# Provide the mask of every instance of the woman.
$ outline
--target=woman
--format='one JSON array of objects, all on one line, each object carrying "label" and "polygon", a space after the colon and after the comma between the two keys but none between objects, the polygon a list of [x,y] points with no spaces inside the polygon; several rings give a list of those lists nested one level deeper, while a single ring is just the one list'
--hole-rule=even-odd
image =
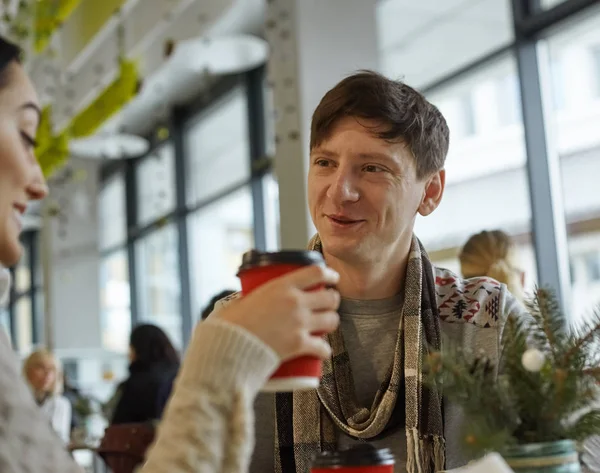
[{"label": "woman", "polygon": [[136,327],[132,332],[130,338],[130,377],[118,387],[118,400],[112,420],[112,424],[145,422],[160,419],[167,400],[171,393],[172,385],[179,368],[179,356],[165,333],[155,325],[145,324]]},{"label": "woman", "polygon": [[53,429],[63,441],[65,445],[69,443],[70,437],[72,414],[71,404],[66,398],[59,393],[59,370],[58,363],[54,355],[47,351],[42,349],[34,352],[24,361],[23,373],[33,393],[36,402],[48,419]]},{"label": "woman", "polygon": [[511,293],[518,299],[522,301],[524,296],[525,274],[519,267],[518,254],[516,247],[511,237],[500,229],[490,231],[483,231],[470,237],[460,252],[459,257],[462,275],[466,278],[488,276],[506,285]]},{"label": "woman", "polygon": [[[310,355],[326,358],[332,353],[324,338],[310,334],[332,332],[340,322],[336,311],[340,295],[333,290],[306,291],[310,287],[335,285],[340,277],[333,270],[312,266],[289,274],[266,284],[249,295],[230,304],[221,313],[196,327],[155,442],[141,473],[169,472],[228,473],[245,471],[252,448],[252,403],[258,391],[281,361],[301,355]],[[40,116],[40,106],[35,90],[19,62],[19,49],[0,38],[0,264],[7,267],[17,263],[22,251],[19,241],[20,221],[29,201],[46,197],[47,189],[34,153],[34,140]],[[36,405],[19,373],[18,362],[5,335],[0,331],[0,472],[5,473],[81,473]],[[8,286],[8,273],[5,269],[0,280],[0,288]],[[0,294],[1,301],[7,294]]]}]

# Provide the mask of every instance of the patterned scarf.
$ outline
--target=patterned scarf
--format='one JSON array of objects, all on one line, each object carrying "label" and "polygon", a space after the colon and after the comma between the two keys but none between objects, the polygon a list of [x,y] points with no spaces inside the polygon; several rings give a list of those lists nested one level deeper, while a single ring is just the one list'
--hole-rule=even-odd
[{"label": "patterned scarf", "polygon": [[[321,451],[336,450],[338,433],[340,431],[354,438],[366,441],[384,436],[404,422],[407,441],[407,473],[432,473],[445,469],[445,441],[443,435],[442,396],[436,388],[426,388],[423,384],[422,365],[430,347],[437,351],[440,347],[440,329],[433,268],[419,240],[413,236],[407,268],[404,301],[393,363],[378,391],[371,409],[361,407],[357,404],[349,356],[345,348],[343,336],[339,329],[328,337],[333,351],[332,357],[324,362],[322,382],[318,390],[276,394],[275,473],[308,473],[313,456]],[[322,252],[321,239],[316,234],[308,248]]]}]

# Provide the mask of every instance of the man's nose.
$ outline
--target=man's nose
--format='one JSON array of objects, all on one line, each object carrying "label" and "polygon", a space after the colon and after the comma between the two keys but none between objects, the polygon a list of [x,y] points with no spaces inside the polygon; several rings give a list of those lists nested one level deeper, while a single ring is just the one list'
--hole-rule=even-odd
[{"label": "man's nose", "polygon": [[360,196],[355,177],[351,171],[351,170],[340,166],[334,176],[334,179],[328,191],[328,197],[341,203],[346,202],[354,202],[358,200]]}]

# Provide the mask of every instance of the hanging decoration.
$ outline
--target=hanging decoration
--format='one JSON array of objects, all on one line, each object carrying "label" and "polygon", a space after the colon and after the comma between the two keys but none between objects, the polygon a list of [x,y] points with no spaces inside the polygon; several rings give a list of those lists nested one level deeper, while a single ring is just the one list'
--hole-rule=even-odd
[{"label": "hanging decoration", "polygon": [[124,60],[121,63],[119,76],[86,108],[76,116],[64,130],[57,135],[53,134],[51,119],[51,106],[46,107],[43,111],[38,133],[38,143],[37,156],[45,176],[48,177],[66,162],[69,156],[69,140],[73,138],[80,138],[90,136],[107,120],[135,96],[137,92],[138,75],[135,63]]},{"label": "hanging decoration", "polygon": [[35,2],[34,25],[34,51],[39,54],[46,49],[54,32],[58,29],[80,4],[82,0],[38,0]]},{"label": "hanging decoration", "polygon": [[52,36],[71,15],[81,2],[81,0],[2,0],[2,20],[6,30],[5,35],[22,46],[31,40],[35,53],[40,53],[47,49]]},{"label": "hanging decoration", "polygon": [[132,61],[122,60],[120,66],[119,74],[116,80],[112,83],[86,108],[75,117],[68,127],[70,137],[75,138],[80,138],[89,136],[95,132],[100,126],[135,96],[137,92],[138,76],[138,72],[136,64]]},{"label": "hanging decoration", "polygon": [[64,132],[58,135],[54,135],[52,130],[51,115],[51,107],[48,106],[43,109],[37,135],[38,147],[35,151],[44,176],[48,177],[66,162],[69,156],[68,141],[67,134]]}]

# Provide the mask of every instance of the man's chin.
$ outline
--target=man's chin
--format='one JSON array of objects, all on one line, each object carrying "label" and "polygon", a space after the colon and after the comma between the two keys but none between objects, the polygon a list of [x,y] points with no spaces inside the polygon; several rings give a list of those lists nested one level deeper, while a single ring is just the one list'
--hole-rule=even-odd
[{"label": "man's chin", "polygon": [[360,255],[360,242],[348,239],[322,237],[323,250],[325,254],[341,260],[351,260]]}]

